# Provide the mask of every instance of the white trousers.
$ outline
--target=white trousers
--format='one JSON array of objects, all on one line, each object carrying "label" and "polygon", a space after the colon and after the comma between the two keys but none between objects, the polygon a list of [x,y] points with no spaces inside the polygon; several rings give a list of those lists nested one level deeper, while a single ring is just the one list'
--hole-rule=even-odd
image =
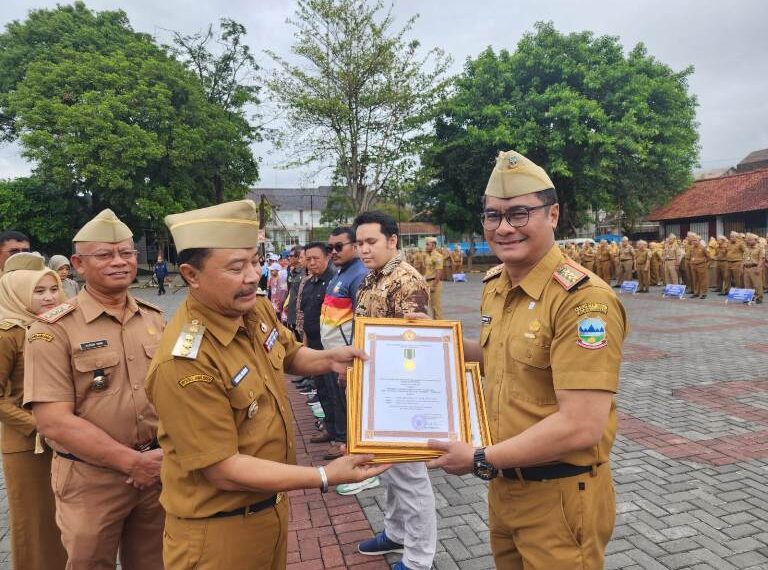
[{"label": "white trousers", "polygon": [[436,551],[437,527],[435,498],[425,463],[403,463],[395,465],[381,475],[385,490],[384,525],[387,537],[393,541],[404,545],[403,563],[411,570],[430,570]]}]

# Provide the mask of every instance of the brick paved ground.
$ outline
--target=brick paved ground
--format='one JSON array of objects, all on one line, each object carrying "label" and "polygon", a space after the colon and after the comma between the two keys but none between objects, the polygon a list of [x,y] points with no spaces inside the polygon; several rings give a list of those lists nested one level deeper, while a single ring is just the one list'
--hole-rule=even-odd
[{"label": "brick paved ground", "polygon": [[[613,467],[617,490],[617,524],[606,565],[607,569],[768,569],[768,372],[765,367],[768,350],[768,311],[765,306],[724,305],[722,297],[712,296],[703,301],[661,299],[658,289],[650,294],[624,298],[632,326],[621,374],[619,434],[614,448]],[[362,492],[356,500],[311,492],[293,494],[289,568],[368,568],[354,564],[370,563],[372,568],[387,568],[380,560],[360,557],[354,553],[357,541],[382,528],[381,489]],[[488,547],[487,514],[484,484],[471,476],[457,477],[434,471],[432,478],[437,497],[439,550],[434,566],[440,570],[494,568]],[[447,317],[461,319],[468,337],[476,337],[479,330],[478,306],[481,286],[475,274],[467,284],[447,284],[443,295]],[[300,396],[292,392],[297,424],[299,459],[304,463],[316,461],[326,447],[304,443],[313,432],[311,415]],[[0,570],[8,569],[7,507],[4,495],[0,498]],[[172,313],[184,292],[161,298],[161,303]],[[151,291],[138,291],[152,300]]]}]

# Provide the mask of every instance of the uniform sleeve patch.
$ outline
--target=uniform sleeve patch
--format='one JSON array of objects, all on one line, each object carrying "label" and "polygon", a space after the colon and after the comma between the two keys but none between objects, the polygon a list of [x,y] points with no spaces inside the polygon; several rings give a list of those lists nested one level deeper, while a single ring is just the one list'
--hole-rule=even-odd
[{"label": "uniform sleeve patch", "polygon": [[609,313],[608,312],[608,307],[606,304],[602,303],[587,302],[579,305],[574,308],[578,316],[584,315],[584,314],[597,312],[605,314]]},{"label": "uniform sleeve patch", "polygon": [[54,340],[54,336],[52,334],[41,332],[33,333],[28,337],[29,343],[37,340],[42,340],[47,342],[51,342]]},{"label": "uniform sleeve patch", "polygon": [[198,382],[212,383],[214,379],[212,376],[203,374],[196,374],[187,376],[179,380],[179,384],[181,387],[185,387],[190,384]]},{"label": "uniform sleeve patch", "polygon": [[580,347],[593,350],[600,349],[607,345],[606,330],[606,323],[601,318],[595,317],[589,317],[579,321],[577,328],[578,339],[577,343]]}]

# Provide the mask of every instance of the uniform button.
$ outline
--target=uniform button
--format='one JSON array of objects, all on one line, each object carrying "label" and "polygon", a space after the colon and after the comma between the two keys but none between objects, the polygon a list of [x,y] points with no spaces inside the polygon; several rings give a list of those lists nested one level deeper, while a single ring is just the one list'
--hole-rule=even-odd
[{"label": "uniform button", "polygon": [[293,446],[292,442],[289,442],[288,445],[288,446],[290,450]]},{"label": "uniform button", "polygon": [[142,420],[144,419],[144,416],[140,414],[140,415],[137,416],[137,419],[141,421]]},{"label": "uniform button", "polygon": [[134,359],[133,355],[130,355],[126,358],[130,361],[133,361]]},{"label": "uniform button", "polygon": [[526,352],[526,357],[530,359],[532,357],[532,353],[529,351]]},{"label": "uniform button", "polygon": [[254,394],[254,392],[253,391],[249,391],[248,393],[250,398],[253,398]]},{"label": "uniform button", "polygon": [[133,387],[134,390],[138,390],[139,389],[139,385],[138,384],[134,384]]}]

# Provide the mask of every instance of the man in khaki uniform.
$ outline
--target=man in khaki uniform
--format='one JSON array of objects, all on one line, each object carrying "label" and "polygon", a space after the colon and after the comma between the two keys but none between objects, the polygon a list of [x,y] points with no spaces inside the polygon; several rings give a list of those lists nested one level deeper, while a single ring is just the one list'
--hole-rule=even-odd
[{"label": "man in khaki uniform", "polygon": [[617,286],[620,286],[622,282],[626,280],[628,281],[632,280],[632,275],[635,264],[635,249],[630,245],[628,237],[624,236],[622,238],[618,253],[619,265],[619,272],[617,276]]},{"label": "man in khaki uniform", "polygon": [[638,292],[649,292],[650,276],[651,254],[647,244],[644,240],[639,240],[636,242],[637,248],[635,254],[635,267],[637,272],[639,284],[638,285]]},{"label": "man in khaki uniform", "polygon": [[443,257],[436,248],[437,240],[435,237],[427,237],[426,242],[425,271],[424,276],[430,288],[430,307],[433,314],[433,318],[438,320],[443,318],[441,296],[442,289]]},{"label": "man in khaki uniform", "polygon": [[414,255],[414,262],[413,266],[421,275],[425,274],[426,267],[425,262],[425,253],[419,248],[415,248]]},{"label": "man in khaki uniform", "polygon": [[546,172],[521,155],[513,151],[500,154],[485,191],[483,224],[486,241],[503,264],[487,272],[481,305],[480,343],[465,341],[465,360],[480,360],[484,364],[486,407],[494,445],[476,450],[464,442],[431,442],[432,446],[448,453],[429,464],[455,474],[471,472],[490,481],[489,502],[491,545],[497,568],[508,570],[536,569],[563,570],[603,568],[604,552],[614,527],[615,505],[609,458],[616,430],[616,410],[614,395],[618,388],[622,344],[627,332],[625,311],[608,284],[561,255],[553,241],[559,215],[556,192]]},{"label": "man in khaki uniform", "polygon": [[597,249],[597,273],[599,277],[609,284],[611,280],[611,269],[612,261],[611,254],[607,240],[601,240],[601,241]]},{"label": "man in khaki uniform", "polygon": [[723,296],[727,294],[726,284],[725,282],[728,271],[727,250],[728,244],[728,240],[725,236],[721,235],[717,237],[717,245],[715,254],[716,272],[716,279],[715,281],[718,295]]},{"label": "man in khaki uniform", "polygon": [[579,263],[589,271],[595,272],[595,250],[592,242],[586,241],[583,245],[580,254],[580,259]]},{"label": "man in khaki uniform", "polygon": [[690,259],[689,264],[693,285],[692,298],[706,298],[709,287],[709,271],[708,269],[710,257],[709,251],[705,243],[701,240],[697,234],[689,235],[689,243]]},{"label": "man in khaki uniform", "polygon": [[669,234],[665,241],[663,250],[664,274],[664,281],[665,285],[674,284],[678,284],[678,277],[679,257],[678,253],[679,247],[675,234]]},{"label": "man in khaki uniform", "polygon": [[651,285],[656,286],[661,282],[661,274],[663,246],[657,242],[654,241],[649,243],[650,257],[650,281]]},{"label": "man in khaki uniform", "polygon": [[56,500],[57,518],[70,569],[114,569],[119,547],[122,568],[133,570],[163,569],[161,554],[163,514],[159,501],[159,474],[162,456],[156,440],[157,416],[145,393],[145,376],[164,326],[160,309],[127,294],[137,272],[137,256],[130,229],[109,210],[103,210],[74,236],[73,266],[85,280],[85,287],[76,297],[42,315],[40,321],[29,328],[25,359],[24,404],[31,405],[39,430],[55,451],[51,479]]},{"label": "man in khaki uniform", "polygon": [[453,270],[453,273],[463,273],[463,254],[461,249],[458,243],[451,254],[451,258]]},{"label": "man in khaki uniform", "polygon": [[746,233],[745,248],[743,262],[743,272],[744,288],[755,290],[755,299],[757,304],[762,304],[764,295],[763,276],[763,270],[765,263],[765,253],[762,247],[758,243],[758,236],[752,233]]},{"label": "man in khaki uniform", "polygon": [[148,374],[148,392],[160,419],[159,441],[166,454],[163,462],[161,503],[167,512],[163,537],[163,554],[166,570],[196,569],[281,570],[286,567],[288,507],[284,491],[317,487],[326,492],[329,484],[360,480],[383,471],[386,467],[368,468],[362,464],[371,456],[344,456],[322,468],[296,466],[293,421],[282,371],[313,377],[331,370],[342,373],[361,352],[348,346],[319,351],[300,345],[292,333],[278,321],[269,301],[257,293],[260,272],[257,247],[259,223],[256,205],[250,199],[168,216],[165,220],[177,247],[179,271],[189,286],[189,295],[167,326]]},{"label": "man in khaki uniform", "polygon": [[743,284],[743,263],[746,246],[740,237],[739,233],[732,231],[729,235],[729,241],[726,250],[726,260],[728,263],[728,271],[725,280],[725,293],[727,293],[731,287],[742,288]]}]

